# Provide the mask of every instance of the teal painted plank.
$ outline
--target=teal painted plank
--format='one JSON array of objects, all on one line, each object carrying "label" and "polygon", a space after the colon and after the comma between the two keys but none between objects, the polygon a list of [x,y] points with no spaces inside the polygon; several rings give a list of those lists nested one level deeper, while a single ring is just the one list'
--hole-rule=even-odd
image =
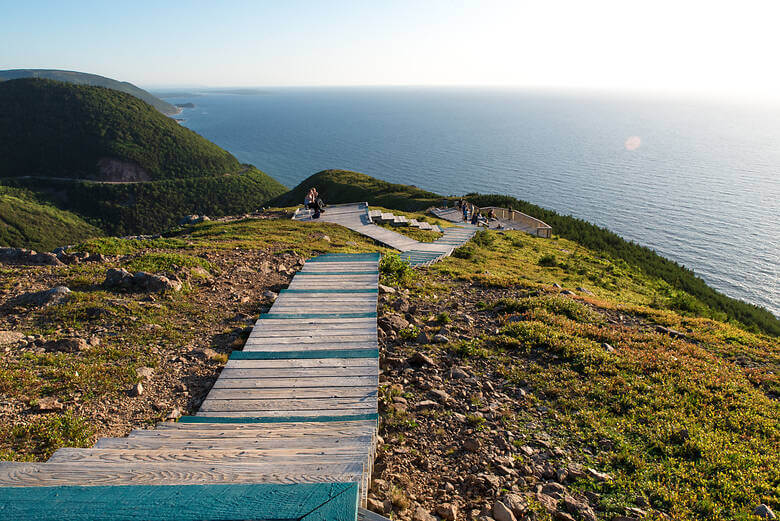
[{"label": "teal painted plank", "polygon": [[247,519],[258,520],[334,520],[355,521],[357,515],[358,483],[303,483],[299,484],[176,485],[158,486],[143,485],[109,486],[14,487],[0,488],[0,518],[6,521],[59,521],[65,519],[72,521],[145,521],[149,520],[172,521],[230,521]]},{"label": "teal painted plank", "polygon": [[301,517],[299,521],[357,521],[359,502],[358,485],[354,484],[355,490],[347,490],[335,495],[325,504],[306,515]]},{"label": "teal painted plank", "polygon": [[312,258],[305,262],[311,262],[365,262],[378,261],[380,257],[380,253],[374,254],[327,254]]},{"label": "teal painted plank", "polygon": [[374,288],[370,288],[366,289],[282,289],[279,293],[378,293],[378,289]]},{"label": "teal painted plank", "polygon": [[180,423],[211,423],[226,424],[257,423],[284,423],[307,422],[336,422],[351,421],[374,420],[378,419],[378,413],[367,413],[369,414],[346,415],[322,416],[297,416],[275,417],[219,417],[197,416],[182,416],[179,420]]},{"label": "teal painted plank", "polygon": [[303,271],[296,273],[296,277],[299,276],[319,276],[342,275],[378,275],[380,271],[339,271],[317,272],[303,272]]},{"label": "teal painted plank", "polygon": [[260,319],[278,319],[321,318],[374,318],[377,316],[376,312],[367,312],[363,313],[301,313],[297,314],[291,313],[269,313],[260,315]]},{"label": "teal painted plank", "polygon": [[378,349],[333,349],[331,350],[318,350],[275,352],[247,351],[232,351],[230,358],[232,360],[266,360],[289,359],[314,359],[337,358],[378,358]]}]

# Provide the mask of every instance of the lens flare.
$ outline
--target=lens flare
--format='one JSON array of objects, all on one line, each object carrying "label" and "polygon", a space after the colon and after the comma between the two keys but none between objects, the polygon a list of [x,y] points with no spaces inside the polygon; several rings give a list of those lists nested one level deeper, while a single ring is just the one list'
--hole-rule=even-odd
[{"label": "lens flare", "polygon": [[625,148],[630,151],[636,150],[641,145],[641,141],[640,137],[636,136],[631,136],[626,139],[625,144]]}]

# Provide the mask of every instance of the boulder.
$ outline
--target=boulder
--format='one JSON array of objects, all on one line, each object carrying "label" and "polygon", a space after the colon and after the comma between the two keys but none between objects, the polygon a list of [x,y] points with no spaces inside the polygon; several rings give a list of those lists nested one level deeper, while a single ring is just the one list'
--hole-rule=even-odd
[{"label": "boulder", "polygon": [[433,340],[436,343],[448,343],[449,341],[448,337],[442,334],[438,334],[434,335]]},{"label": "boulder", "polygon": [[380,294],[394,294],[396,293],[396,289],[379,283],[378,288]]},{"label": "boulder", "polygon": [[408,358],[407,362],[412,366],[418,367],[425,366],[435,366],[435,362],[431,358],[424,354],[420,352],[415,352],[412,356]]},{"label": "boulder", "polygon": [[496,501],[493,506],[492,512],[493,514],[493,518],[497,521],[516,521],[516,517],[511,509],[501,501]]},{"label": "boulder", "polygon": [[52,340],[45,343],[43,347],[46,351],[53,352],[64,352],[73,353],[87,350],[89,349],[89,345],[86,340],[76,337],[70,337],[57,340]]},{"label": "boulder", "polygon": [[58,266],[63,264],[54,253],[42,252],[38,252],[21,248],[16,248],[4,247],[0,249],[0,262],[11,264],[32,265],[45,265]]},{"label": "boulder", "polygon": [[436,517],[430,514],[426,509],[421,506],[417,506],[412,516],[412,521],[437,521]]},{"label": "boulder", "polygon": [[64,406],[57,398],[50,396],[46,397],[43,397],[37,400],[37,407],[40,411],[45,412],[50,412],[59,411],[63,410]]},{"label": "boulder", "polygon": [[458,509],[457,505],[449,503],[445,503],[436,507],[436,513],[444,519],[448,521],[456,521],[458,513]]},{"label": "boulder", "polygon": [[65,301],[71,292],[70,289],[64,286],[58,286],[51,289],[42,291],[22,294],[13,301],[16,304],[27,307],[29,306],[38,307],[42,307],[59,304]]},{"label": "boulder", "polygon": [[104,287],[111,288],[117,287],[128,288],[132,286],[133,280],[133,276],[127,270],[120,268],[112,268],[107,271],[103,285]]},{"label": "boulder", "polygon": [[0,330],[0,346],[12,345],[18,343],[26,336],[22,333],[14,331],[6,331]]},{"label": "boulder", "polygon": [[766,519],[776,519],[776,515],[768,505],[764,504],[760,504],[754,509],[753,514],[761,518]]}]

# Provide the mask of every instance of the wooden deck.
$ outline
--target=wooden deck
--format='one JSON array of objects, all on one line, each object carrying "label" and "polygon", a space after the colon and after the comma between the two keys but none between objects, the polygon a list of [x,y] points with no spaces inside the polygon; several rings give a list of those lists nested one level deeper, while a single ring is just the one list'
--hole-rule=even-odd
[{"label": "wooden deck", "polygon": [[357,508],[365,505],[375,451],[377,424],[378,353],[376,319],[379,254],[331,254],[310,259],[254,327],[243,351],[234,352],[196,415],[182,418],[178,423],[160,423],[156,429],[134,431],[126,438],[101,438],[92,449],[65,448],[57,451],[47,463],[0,463],[0,520],[15,520],[233,520],[337,520],[376,519],[381,517]]},{"label": "wooden deck", "polygon": [[[432,226],[427,223],[417,223],[420,229],[442,231],[444,236],[432,242],[423,242],[417,241],[401,234],[374,224],[373,220],[399,225],[408,225],[410,221],[405,218],[401,219],[391,214],[378,211],[371,211],[365,202],[329,206],[321,215],[318,220],[342,225],[401,252],[400,256],[409,262],[413,267],[428,265],[450,255],[453,250],[468,241],[477,232],[477,227],[464,223],[460,223],[455,226],[441,229],[437,226]],[[296,213],[294,219],[304,221],[311,221],[311,211],[303,210]]]}]

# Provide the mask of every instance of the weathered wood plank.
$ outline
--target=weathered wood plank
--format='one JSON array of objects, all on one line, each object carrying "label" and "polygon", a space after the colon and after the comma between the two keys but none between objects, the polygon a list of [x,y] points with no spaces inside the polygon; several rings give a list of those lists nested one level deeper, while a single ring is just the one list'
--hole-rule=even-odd
[{"label": "weathered wood plank", "polygon": [[266,373],[261,376],[249,376],[249,372],[254,370],[234,370],[238,372],[230,374],[231,378],[219,378],[211,389],[244,388],[256,387],[261,388],[294,388],[327,387],[362,386],[378,385],[378,376],[376,371],[372,371],[373,374],[361,376],[327,375],[302,377],[274,377]]},{"label": "weathered wood plank", "polygon": [[203,434],[197,437],[189,438],[145,436],[138,436],[130,438],[102,438],[95,444],[95,448],[134,449],[163,449],[168,448],[180,450],[202,450],[225,449],[258,450],[276,450],[300,448],[317,448],[323,450],[340,447],[344,450],[363,451],[373,443],[374,438],[370,436],[354,437],[335,437],[295,436],[271,438],[266,439],[261,437],[220,437]]},{"label": "weathered wood plank", "polygon": [[159,431],[175,431],[181,433],[207,431],[213,431],[227,434],[231,433],[238,435],[245,432],[260,436],[271,437],[287,433],[293,433],[297,435],[311,435],[320,432],[336,436],[348,436],[350,433],[376,431],[377,425],[375,421],[364,421],[332,422],[324,423],[309,423],[302,425],[295,423],[256,424],[218,424],[200,423],[158,422],[154,430],[148,429],[142,429],[131,431],[136,432],[161,433]]},{"label": "weathered wood plank", "polygon": [[233,351],[231,355],[231,359],[238,360],[290,359],[336,358],[342,359],[349,358],[374,358],[378,357],[378,349],[353,349],[313,350],[279,351]]},{"label": "weathered wood plank", "polygon": [[284,466],[265,463],[221,465],[169,463],[161,466],[152,464],[110,465],[95,463],[74,464],[68,463],[14,463],[0,462],[0,487],[78,486],[87,483],[91,486],[108,485],[160,485],[266,483],[286,484],[303,483],[360,481],[363,469],[361,463],[341,463],[324,465],[303,461],[295,465]]},{"label": "weathered wood plank", "polygon": [[338,368],[357,367],[378,369],[378,360],[373,359],[355,358],[316,358],[314,359],[264,360],[228,360],[225,367],[229,369],[282,369],[337,367]]},{"label": "weathered wood plank", "polygon": [[253,415],[252,411],[232,412],[198,412],[196,416],[188,416],[180,418],[180,421],[192,421],[204,419],[210,422],[214,421],[247,423],[252,422],[262,423],[285,422],[320,422],[335,421],[339,422],[351,420],[376,419],[379,415],[371,409],[360,410],[352,409],[335,410],[317,411],[280,410],[272,412],[260,411]]},{"label": "weathered wood plank", "polygon": [[294,465],[304,460],[315,461],[319,464],[348,463],[352,462],[365,464],[369,454],[361,454],[354,449],[345,451],[341,448],[337,451],[321,449],[279,449],[270,451],[239,449],[203,449],[187,450],[165,449],[95,449],[63,448],[56,451],[47,462],[51,463],[82,462],[117,464],[146,463],[218,463],[222,464],[241,463],[253,464],[262,463],[273,463],[279,465]]},{"label": "weathered wood plank", "polygon": [[307,416],[311,416],[315,414],[334,414],[330,411],[341,411],[335,414],[359,414],[363,412],[369,412],[376,411],[377,405],[376,395],[359,398],[318,398],[292,399],[282,398],[263,400],[257,400],[230,398],[225,400],[208,398],[201,404],[199,413],[210,412],[247,412],[258,413],[258,416],[289,416],[293,414]]},{"label": "weathered wood plank", "polygon": [[268,313],[259,317],[262,319],[272,319],[276,320],[289,319],[316,319],[320,318],[325,319],[354,318],[376,318],[376,312],[335,313],[331,313],[319,312],[317,313]]},{"label": "weathered wood plank", "polygon": [[348,342],[360,342],[367,343],[376,342],[377,337],[376,333],[347,335],[328,335],[324,337],[315,335],[316,331],[311,331],[311,334],[296,336],[285,336],[265,338],[255,338],[247,339],[246,345],[295,344],[312,344],[326,342],[330,344]]}]

